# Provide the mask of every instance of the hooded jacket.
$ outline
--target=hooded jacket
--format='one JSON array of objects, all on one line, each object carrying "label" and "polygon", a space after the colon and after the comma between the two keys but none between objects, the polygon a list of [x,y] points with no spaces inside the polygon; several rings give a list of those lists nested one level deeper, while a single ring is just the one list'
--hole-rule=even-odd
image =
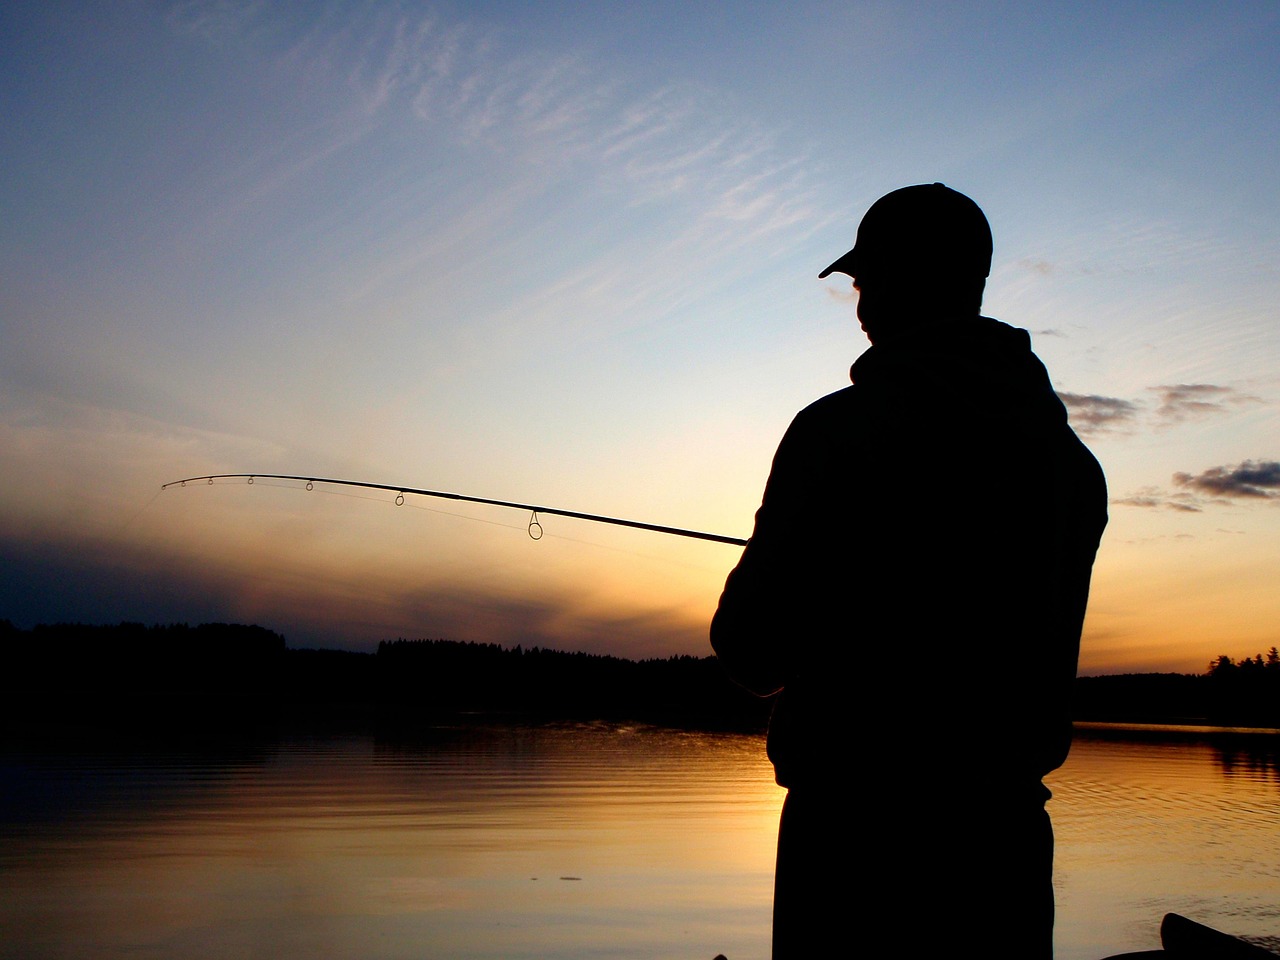
[{"label": "hooded jacket", "polygon": [[[1027,332],[984,317],[924,324],[900,339],[870,347],[851,367],[852,386],[823,398],[798,413],[778,447],[750,542],[726,583],[711,629],[711,644],[733,678],[761,696],[781,691],[770,726],[768,750],[781,786],[834,782],[855,730],[864,762],[890,764],[918,750],[925,779],[963,770],[967,776],[1033,785],[1065,759],[1071,736],[1069,702],[1094,557],[1107,519],[1102,469],[1072,430]],[[952,732],[961,722],[980,732],[978,749]]]}]

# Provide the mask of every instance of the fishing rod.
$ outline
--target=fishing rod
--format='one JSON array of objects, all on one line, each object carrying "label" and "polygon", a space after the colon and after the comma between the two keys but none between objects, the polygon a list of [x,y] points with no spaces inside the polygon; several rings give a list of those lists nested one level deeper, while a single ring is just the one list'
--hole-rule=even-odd
[{"label": "fishing rod", "polygon": [[267,474],[227,474],[194,477],[162,484],[161,490],[176,486],[183,487],[190,483],[205,481],[211,485],[217,480],[245,480],[250,485],[257,479],[304,481],[306,490],[311,491],[316,483],[337,486],[346,486],[396,492],[395,505],[404,505],[405,494],[477,503],[530,511],[531,517],[528,527],[529,536],[535,540],[541,539],[543,531],[537,515],[544,514],[610,524],[678,536],[740,546],[746,546],[746,539],[637,521],[541,506],[410,487],[329,478]]}]

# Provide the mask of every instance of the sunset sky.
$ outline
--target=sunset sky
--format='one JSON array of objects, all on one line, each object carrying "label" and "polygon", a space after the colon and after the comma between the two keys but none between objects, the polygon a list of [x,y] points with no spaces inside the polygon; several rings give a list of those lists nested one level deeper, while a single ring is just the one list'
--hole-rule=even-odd
[{"label": "sunset sky", "polygon": [[[548,517],[535,543],[520,511],[293,484],[159,486],[210,472],[302,474],[424,487],[747,536],[776,444],[796,410],[847,383],[848,365],[865,347],[848,278],[815,274],[850,245],[865,207],[896,186],[940,180],[974,197],[992,222],[996,251],[983,312],[1029,330],[1077,429],[1105,467],[1113,500],[1082,645],[1081,673],[1203,669],[1212,656],[1253,654],[1280,643],[1280,162],[1280,4],[1260,3],[382,3],[9,3],[0,8],[0,158],[0,616],[24,628],[47,621],[255,622],[284,633],[291,645],[368,649],[383,638],[442,637],[644,656],[707,652],[706,627],[737,548]],[[913,504],[843,502],[825,511],[913,510]],[[934,472],[947,498],[947,464],[887,465]]]}]

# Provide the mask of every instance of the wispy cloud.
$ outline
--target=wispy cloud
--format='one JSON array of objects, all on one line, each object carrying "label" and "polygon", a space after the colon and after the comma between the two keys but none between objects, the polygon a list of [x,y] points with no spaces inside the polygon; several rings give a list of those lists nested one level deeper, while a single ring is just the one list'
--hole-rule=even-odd
[{"label": "wispy cloud", "polygon": [[1050,276],[1056,273],[1058,269],[1057,265],[1046,260],[1035,258],[1024,258],[1016,262],[1019,268],[1039,276]]},{"label": "wispy cloud", "polygon": [[740,116],[711,92],[677,81],[649,90],[582,54],[522,49],[517,55],[498,31],[405,16],[364,24],[347,75],[367,110],[392,116],[398,111],[469,147],[483,146],[503,156],[523,156],[550,176],[569,173],[612,186],[624,183],[639,203],[677,196],[701,206],[704,219],[735,233],[745,226],[767,232],[820,219],[816,192],[792,143],[784,154],[777,146],[777,135]]},{"label": "wispy cloud", "polygon": [[1171,425],[1228,412],[1231,408],[1253,403],[1262,403],[1261,398],[1239,392],[1232,387],[1202,383],[1163,385],[1147,388],[1159,398],[1155,413],[1157,425]]},{"label": "wispy cloud", "polygon": [[1253,404],[1262,404],[1266,401],[1255,395],[1244,393],[1231,386],[1201,383],[1162,385],[1146,388],[1156,398],[1154,408],[1142,401],[1094,394],[1080,394],[1058,390],[1058,395],[1068,409],[1073,427],[1083,435],[1122,432],[1146,423],[1151,427],[1160,429],[1230,412],[1234,409]]},{"label": "wispy cloud", "polygon": [[1240,499],[1251,500],[1280,501],[1280,462],[1267,460],[1249,460],[1236,465],[1211,467],[1197,474],[1178,472],[1172,476],[1173,485],[1180,489],[1169,490],[1155,486],[1143,487],[1131,495],[1112,499],[1112,504],[1144,508],[1158,508],[1186,512],[1201,512],[1209,506],[1227,506]]},{"label": "wispy cloud", "polygon": [[1234,466],[1223,466],[1213,467],[1194,475],[1182,472],[1174,474],[1173,480],[1177,485],[1199,492],[1222,498],[1280,499],[1280,461],[1255,461],[1249,460]]},{"label": "wispy cloud", "polygon": [[[1115,505],[1152,509],[1162,508],[1182,512],[1198,513],[1203,511],[1206,501],[1192,494],[1184,492],[1170,492],[1155,486],[1147,486],[1128,496],[1112,498],[1110,502]],[[1225,503],[1228,501],[1216,500],[1215,503]]]},{"label": "wispy cloud", "polygon": [[186,0],[174,4],[167,15],[168,23],[177,32],[200,38],[208,42],[217,43],[243,34],[262,12],[263,4],[256,2],[236,2],[232,0]]},{"label": "wispy cloud", "polygon": [[1058,391],[1058,396],[1067,407],[1072,427],[1081,434],[1090,435],[1122,429],[1131,426],[1137,419],[1141,411],[1141,406],[1135,402],[1119,398],[1093,394],[1089,395]]}]

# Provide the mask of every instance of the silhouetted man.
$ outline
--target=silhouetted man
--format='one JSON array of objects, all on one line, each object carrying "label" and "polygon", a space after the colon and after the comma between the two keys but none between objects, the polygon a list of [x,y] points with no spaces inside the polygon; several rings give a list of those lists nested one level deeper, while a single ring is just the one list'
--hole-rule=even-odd
[{"label": "silhouetted man", "polygon": [[853,276],[861,325],[872,345],[851,367],[852,385],[817,401],[797,415],[778,447],[751,539],[725,587],[711,630],[712,644],[734,679],[763,696],[779,691],[767,748],[779,783],[788,789],[780,826],[774,910],[774,958],[785,960],[894,939],[893,951],[975,949],[986,955],[1047,959],[1053,952],[1052,838],[1042,777],[1065,760],[1071,737],[1069,702],[1094,557],[1106,520],[1106,487],[1099,465],[1075,435],[1025,332],[979,314],[993,247],[987,219],[973,201],[940,183],[895,190],[872,205],[859,226],[855,247],[821,272]]}]

